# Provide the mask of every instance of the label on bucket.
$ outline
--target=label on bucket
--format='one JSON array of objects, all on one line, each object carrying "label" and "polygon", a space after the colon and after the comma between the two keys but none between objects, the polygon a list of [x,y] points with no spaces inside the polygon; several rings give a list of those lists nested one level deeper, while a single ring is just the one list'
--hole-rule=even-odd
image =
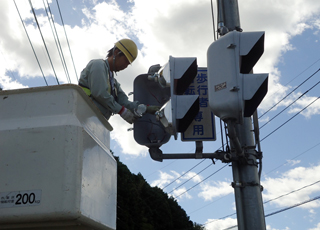
[{"label": "label on bucket", "polygon": [[41,197],[42,191],[40,190],[27,190],[25,191],[20,191],[4,192],[0,192],[0,208],[20,207],[25,206],[31,206],[40,205],[41,201]]}]

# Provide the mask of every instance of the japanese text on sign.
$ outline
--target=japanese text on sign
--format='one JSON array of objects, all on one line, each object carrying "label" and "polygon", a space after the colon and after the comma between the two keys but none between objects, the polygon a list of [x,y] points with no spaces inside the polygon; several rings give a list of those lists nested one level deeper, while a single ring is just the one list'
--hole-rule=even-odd
[{"label": "japanese text on sign", "polygon": [[189,95],[199,95],[200,110],[196,117],[185,132],[181,136],[182,141],[212,141],[216,140],[215,127],[215,121],[214,116],[210,109],[209,105],[208,96],[208,89],[207,68],[198,68],[198,73],[192,84],[191,84],[184,94]]}]

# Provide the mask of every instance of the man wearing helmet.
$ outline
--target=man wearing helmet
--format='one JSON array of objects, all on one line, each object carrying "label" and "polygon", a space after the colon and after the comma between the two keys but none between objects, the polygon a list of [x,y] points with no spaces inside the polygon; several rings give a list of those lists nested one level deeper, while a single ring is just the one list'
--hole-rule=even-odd
[{"label": "man wearing helmet", "polygon": [[120,85],[114,77],[114,73],[124,69],[136,59],[138,52],[136,44],[131,39],[123,39],[115,43],[114,47],[108,51],[108,54],[106,60],[98,59],[91,60],[83,70],[80,75],[79,84],[89,96],[93,99],[94,102],[106,118],[109,119],[112,114],[118,114],[131,125],[135,120],[134,111],[138,108],[139,104],[137,101],[133,102],[129,101],[127,96],[121,88]]}]

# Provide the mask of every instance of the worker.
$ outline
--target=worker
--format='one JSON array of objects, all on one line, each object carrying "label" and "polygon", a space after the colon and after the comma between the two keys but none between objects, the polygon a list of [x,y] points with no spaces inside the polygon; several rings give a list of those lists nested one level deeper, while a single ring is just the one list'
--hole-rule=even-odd
[{"label": "worker", "polygon": [[114,77],[114,73],[124,70],[130,63],[131,65],[138,55],[138,50],[136,45],[131,39],[122,39],[115,43],[114,47],[109,50],[106,59],[97,59],[91,60],[83,70],[82,70],[79,81],[79,85],[83,88],[86,93],[90,97],[100,110],[107,120],[111,115],[118,114],[126,121],[131,124],[140,116],[145,112],[154,113],[159,109],[157,106],[148,106],[141,104],[137,101],[131,102],[125,93],[121,88],[119,83]]}]

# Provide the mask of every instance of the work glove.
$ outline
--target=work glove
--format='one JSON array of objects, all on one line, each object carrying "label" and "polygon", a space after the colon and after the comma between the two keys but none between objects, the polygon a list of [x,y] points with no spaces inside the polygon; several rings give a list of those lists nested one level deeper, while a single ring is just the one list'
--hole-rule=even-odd
[{"label": "work glove", "polygon": [[129,110],[124,107],[123,106],[119,113],[122,118],[126,121],[131,124],[134,123],[135,119],[136,119],[133,113]]},{"label": "work glove", "polygon": [[134,115],[137,117],[142,117],[143,115],[144,114],[145,114],[147,107],[147,106],[143,104],[139,104],[135,110],[134,108]]},{"label": "work glove", "polygon": [[159,106],[148,105],[146,111],[146,112],[150,114],[154,114],[158,111],[159,111],[161,107]]}]

